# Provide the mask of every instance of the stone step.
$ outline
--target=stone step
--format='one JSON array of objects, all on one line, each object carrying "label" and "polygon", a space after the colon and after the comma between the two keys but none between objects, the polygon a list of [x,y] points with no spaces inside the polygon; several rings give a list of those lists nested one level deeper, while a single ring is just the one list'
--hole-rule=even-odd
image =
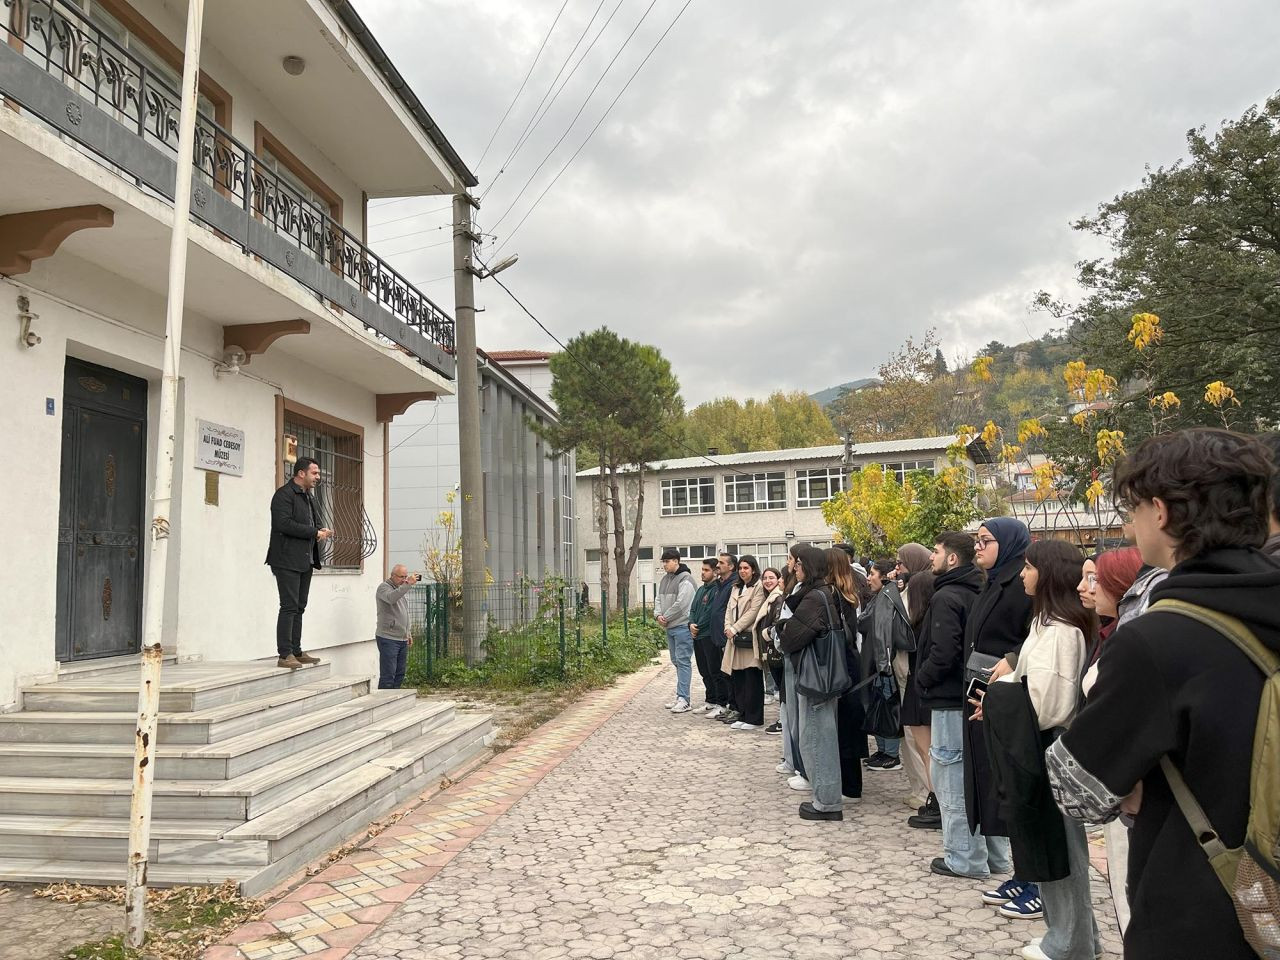
[{"label": "stone step", "polygon": [[[118,863],[85,861],[74,859],[36,859],[0,858],[0,882],[47,883],[70,881],[99,886],[118,886],[125,882],[126,863],[123,857]],[[166,866],[149,864],[147,874],[148,886],[159,888],[188,885],[216,886],[228,880],[237,880],[243,885],[261,873],[263,868],[251,866],[214,866],[196,867],[188,865]]]},{"label": "stone step", "polygon": [[[417,694],[412,690],[382,690],[212,744],[157,746],[155,775],[160,779],[205,780],[229,780],[258,768],[333,742],[345,734],[385,721],[412,706]],[[132,739],[126,744],[36,743],[0,743],[0,776],[54,776],[71,769],[81,778],[129,778],[133,764],[134,750]]]},{"label": "stone step", "polygon": [[[370,692],[370,680],[357,677],[331,677],[292,688],[189,713],[162,714],[159,719],[158,741],[162,745],[213,743],[279,723],[305,713],[346,702]],[[136,712],[106,712],[34,710],[0,715],[0,743],[111,743],[132,745],[136,726]]]},{"label": "stone step", "polygon": [[[265,813],[376,757],[397,750],[436,726],[453,720],[453,703],[423,702],[339,736],[323,746],[297,752],[232,779],[157,779],[154,786],[153,815],[159,819],[222,819],[244,821]],[[0,814],[82,817],[90,816],[127,817],[131,795],[131,780],[122,778],[23,776],[0,776]]]},{"label": "stone step", "polygon": [[[5,858],[48,860],[124,861],[127,856],[130,821],[126,818],[30,816],[0,815],[0,846]],[[154,820],[151,825],[149,859],[158,863],[161,845],[171,841],[217,841],[228,831],[242,824],[234,821],[188,820]]]},{"label": "stone step", "polygon": [[[256,698],[266,694],[296,687],[329,677],[331,667],[327,662],[292,670],[278,667],[273,660],[245,663],[200,662],[177,664],[162,672],[160,706],[162,713],[190,712]],[[65,679],[22,689],[23,711],[49,711],[122,712],[137,711],[138,670],[122,668],[86,677]]]},{"label": "stone step", "polygon": [[[153,822],[147,875],[162,886],[180,883],[213,884],[230,877],[239,880],[246,896],[259,894],[349,840],[374,820],[410,799],[446,774],[461,769],[486,749],[492,728],[489,716],[466,714],[404,746],[323,783],[286,805],[246,823],[157,819]],[[0,816],[0,880],[39,882],[51,879],[56,865],[59,879],[95,884],[121,882],[128,843],[128,818],[24,816]]]}]

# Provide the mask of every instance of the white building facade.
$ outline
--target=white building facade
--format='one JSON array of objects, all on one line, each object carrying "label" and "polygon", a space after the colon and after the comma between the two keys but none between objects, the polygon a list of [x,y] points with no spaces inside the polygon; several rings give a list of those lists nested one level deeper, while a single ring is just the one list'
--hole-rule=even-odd
[{"label": "white building facade", "polygon": [[[645,499],[641,546],[632,578],[631,596],[651,598],[661,574],[658,558],[666,547],[677,547],[683,557],[698,561],[724,548],[737,555],[753,554],[763,567],[782,567],[791,544],[802,541],[830,547],[834,535],[821,514],[821,504],[846,488],[847,473],[875,462],[901,479],[911,471],[926,469],[937,473],[949,464],[947,449],[957,441],[954,435],[856,444],[848,451],[841,445],[679,458],[656,463],[644,473]],[[598,472],[593,470],[578,473],[580,565],[594,601],[600,580]],[[628,545],[634,521],[638,490],[632,477],[627,492]],[[612,570],[606,588],[613,592],[615,575]],[[969,460],[963,462],[973,476],[974,464]]]},{"label": "white building facade", "polygon": [[[453,321],[364,244],[368,197],[454,194],[476,182],[349,4],[335,0],[220,0],[206,8],[181,360],[164,649],[182,659],[231,660],[273,657],[278,593],[265,558],[271,496],[298,455],[318,459],[324,476],[316,498],[322,521],[336,532],[312,585],[303,645],[347,674],[376,674],[373,594],[385,568],[387,424],[412,402],[453,393]],[[0,54],[0,156],[0,305],[12,333],[0,346],[0,405],[13,466],[4,479],[11,543],[0,562],[0,709],[14,707],[20,686],[136,657],[139,647],[166,304],[167,254],[172,223],[183,22],[163,0],[32,0],[4,7]]]},{"label": "white building facade", "polygon": [[[549,402],[550,373],[546,353],[538,364],[525,357],[516,365],[494,359],[508,354],[478,352],[486,568],[496,583],[508,583],[525,576],[533,581],[556,575],[572,582],[577,572],[575,497],[575,459],[572,451],[556,456],[530,424],[555,424],[556,412]],[[388,545],[390,563],[402,563],[411,570],[422,570],[427,549],[445,550],[449,545],[441,514],[452,514],[455,536],[462,512],[458,454],[458,411],[456,397],[442,397],[438,401],[415,404],[392,424],[389,484],[390,521]],[[535,390],[534,384],[546,387],[546,396]]]}]

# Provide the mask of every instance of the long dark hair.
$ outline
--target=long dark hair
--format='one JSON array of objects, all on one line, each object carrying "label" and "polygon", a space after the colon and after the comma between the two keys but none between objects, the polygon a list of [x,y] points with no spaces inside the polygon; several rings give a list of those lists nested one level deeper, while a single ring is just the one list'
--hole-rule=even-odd
[{"label": "long dark hair", "polygon": [[1097,635],[1096,613],[1084,608],[1077,591],[1085,556],[1078,547],[1064,540],[1047,539],[1032,543],[1027,549],[1025,561],[1037,571],[1037,582],[1033,602],[1033,616],[1042,624],[1054,620],[1079,629],[1088,643]]},{"label": "long dark hair", "polygon": [[826,551],[828,567],[827,583],[848,602],[856,606],[860,605],[860,597],[853,571],[847,552],[837,547],[833,547]]},{"label": "long dark hair", "polygon": [[809,544],[804,544],[798,548],[794,554],[797,561],[801,563],[805,572],[805,578],[801,585],[800,596],[806,595],[810,590],[825,585],[829,570],[826,553],[822,550]]},{"label": "long dark hair", "polygon": [[752,568],[753,575],[751,580],[745,584],[740,581],[739,592],[746,588],[752,587],[760,580],[761,572],[757,559],[752,555],[743,555],[736,560],[738,564],[746,563]]}]

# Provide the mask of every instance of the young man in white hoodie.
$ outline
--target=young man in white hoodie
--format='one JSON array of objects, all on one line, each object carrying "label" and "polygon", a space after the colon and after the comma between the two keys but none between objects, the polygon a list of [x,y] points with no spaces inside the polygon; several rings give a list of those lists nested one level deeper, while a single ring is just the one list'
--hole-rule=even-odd
[{"label": "young man in white hoodie", "polygon": [[661,559],[665,574],[660,583],[655,601],[654,613],[658,622],[666,631],[670,660],[676,668],[676,687],[675,698],[663,706],[674,714],[690,711],[691,666],[694,642],[689,627],[690,610],[696,588],[692,574],[687,566],[681,562],[680,552],[672,547],[663,551]]}]

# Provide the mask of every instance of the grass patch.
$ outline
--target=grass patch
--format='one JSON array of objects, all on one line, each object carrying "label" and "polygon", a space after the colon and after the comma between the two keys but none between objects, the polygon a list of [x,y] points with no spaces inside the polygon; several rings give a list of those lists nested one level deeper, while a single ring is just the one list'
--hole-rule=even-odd
[{"label": "grass patch", "polygon": [[[183,887],[148,891],[148,928],[144,947],[140,950],[127,946],[122,935],[115,935],[75,946],[62,955],[65,960],[198,960],[209,946],[219,942],[236,927],[259,918],[265,906],[263,901],[239,897],[235,881],[228,881],[218,887]],[[91,887],[69,883],[59,883],[36,889],[36,895],[61,902],[74,903],[99,902],[124,906],[124,887]]]}]

